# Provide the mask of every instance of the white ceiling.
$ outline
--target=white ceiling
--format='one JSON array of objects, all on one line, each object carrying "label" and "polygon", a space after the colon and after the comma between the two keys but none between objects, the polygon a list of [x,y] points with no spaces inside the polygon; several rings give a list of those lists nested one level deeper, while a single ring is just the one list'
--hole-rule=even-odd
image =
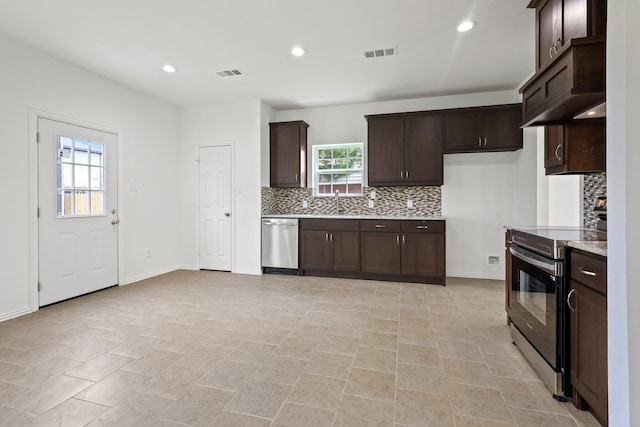
[{"label": "white ceiling", "polygon": [[[109,78],[181,106],[254,98],[262,99],[277,109],[286,109],[350,103],[402,99],[451,94],[515,89],[534,72],[534,12],[526,8],[528,0],[112,0],[0,0],[0,33]],[[397,56],[365,59],[363,51],[397,46]],[[455,28],[464,18],[478,21],[477,27],[469,33],[457,33]],[[238,68],[247,75],[220,79],[215,71]],[[293,58],[289,51],[294,45],[301,45],[309,52],[304,58]],[[175,65],[179,71],[171,76],[161,68],[168,63]]]}]

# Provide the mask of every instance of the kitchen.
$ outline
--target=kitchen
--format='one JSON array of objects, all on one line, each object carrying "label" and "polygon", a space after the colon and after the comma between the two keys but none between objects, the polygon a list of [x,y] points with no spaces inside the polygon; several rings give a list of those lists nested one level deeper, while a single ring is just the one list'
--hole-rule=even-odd
[{"label": "kitchen", "polygon": [[[191,225],[179,226],[179,232],[175,224],[193,224],[194,215],[190,207],[195,205],[195,194],[177,190],[191,186],[195,178],[192,160],[196,158],[195,141],[236,139],[236,156],[251,166],[235,179],[238,191],[236,221],[248,225],[237,231],[238,254],[234,272],[256,273],[260,247],[241,243],[254,241],[259,232],[260,191],[257,181],[265,186],[268,181],[264,164],[268,157],[244,146],[244,142],[259,140],[266,146],[268,142],[268,122],[303,119],[310,124],[310,133],[316,141],[337,141],[346,142],[362,140],[366,132],[365,114],[372,114],[515,102],[521,101],[513,91],[506,93],[462,95],[368,105],[313,109],[305,114],[321,116],[316,118],[275,111],[260,101],[235,102],[225,105],[186,109],[180,112],[181,132],[176,127],[175,109],[140,100],[122,90],[115,90],[138,107],[130,112],[132,116],[151,109],[157,131],[151,131],[116,112],[85,114],[92,102],[75,107],[45,95],[61,83],[71,88],[78,79],[113,106],[114,111],[124,107],[121,100],[111,96],[112,87],[98,79],[3,40],[3,52],[33,66],[27,68],[29,79],[20,78],[24,68],[11,63],[5,71],[10,80],[3,89],[12,105],[3,103],[3,120],[8,124],[4,140],[26,141],[27,129],[24,110],[31,106],[103,123],[125,123],[126,137],[137,142],[160,141],[167,151],[155,151],[155,159],[167,174],[150,178],[136,170],[136,165],[126,165],[125,189],[134,180],[139,191],[126,192],[124,207],[129,210],[128,221],[134,225],[124,234],[127,250],[122,267],[124,282],[131,282],[179,267],[195,266],[194,242],[196,233]],[[512,202],[519,192],[514,188],[533,188],[537,182],[519,182],[514,170],[521,167],[537,170],[530,162],[518,163],[536,137],[525,132],[524,150],[519,155],[477,154],[492,157],[486,164],[476,164],[466,155],[445,156],[445,186],[443,190],[443,215],[449,218],[465,210],[461,200],[476,200],[471,206],[487,212],[480,221],[472,214],[468,219],[487,223],[497,231],[487,233],[495,239],[489,248],[479,248],[478,253],[503,254],[502,226],[537,208],[530,198],[518,204]],[[619,215],[609,228],[609,251],[614,267],[610,267],[610,282],[630,283],[635,268],[632,248],[625,249],[626,235],[637,235],[637,224],[632,223],[634,194],[632,165],[625,167],[625,157],[636,158],[633,144],[629,142],[621,149],[617,144],[607,157],[616,166],[608,168],[610,216]],[[616,386],[612,392],[611,405],[623,405],[619,410],[610,409],[612,415],[634,420],[634,408],[629,407],[635,388],[627,395],[628,383],[635,384],[638,378],[634,367],[624,361],[634,359],[634,342],[627,340],[637,324],[633,308],[637,303],[636,291],[630,287],[608,296],[618,310],[609,310],[612,346],[620,350],[610,358]],[[615,84],[608,84],[611,127],[608,141],[632,141],[636,127],[615,111],[634,111],[636,100],[623,98],[626,83],[628,93],[635,93],[635,82],[626,80],[619,74],[624,68],[633,76],[634,62],[624,62],[624,39],[631,45],[637,30],[617,24],[609,39],[616,41],[610,49],[609,77]],[[24,237],[29,234],[28,210],[24,208],[7,213],[3,234],[17,246],[3,248],[3,259],[17,270],[3,272],[3,286],[19,282],[18,290],[3,289],[3,313],[17,313],[28,306],[28,249]],[[449,255],[452,271],[458,274],[471,273],[488,277],[501,271],[485,266],[484,255],[472,269],[461,259]],[[617,6],[609,14],[610,21],[632,23],[637,6],[628,5],[629,11]],[[492,193],[486,206],[476,190],[488,187],[479,185],[477,177],[486,177],[487,184],[508,186]],[[175,193],[179,208],[161,203],[165,194],[151,186],[156,178],[169,193]],[[19,169],[9,166],[5,182],[11,182],[17,177],[26,183],[30,178],[23,165]],[[470,222],[461,232],[477,233],[472,242],[482,241],[480,228]],[[23,193],[13,194],[18,206],[30,206],[24,186]],[[184,141],[178,153],[178,171],[175,170],[176,152],[171,139]],[[447,202],[448,183],[469,193],[450,193],[451,203]],[[141,158],[142,154],[129,144],[126,158]],[[157,240],[154,229],[165,229],[167,243]],[[20,145],[19,158],[28,159],[26,142]],[[501,206],[502,220],[495,221],[495,205]],[[463,174],[447,175],[456,170],[470,170],[466,179]],[[147,258],[145,249],[150,246],[154,248],[154,257]],[[350,114],[352,119],[336,121],[343,113]],[[344,123],[342,130],[332,130],[334,123]],[[157,217],[150,223],[147,219],[152,213]],[[447,237],[456,240],[456,233],[449,233]],[[325,136],[313,132],[335,132]]]}]

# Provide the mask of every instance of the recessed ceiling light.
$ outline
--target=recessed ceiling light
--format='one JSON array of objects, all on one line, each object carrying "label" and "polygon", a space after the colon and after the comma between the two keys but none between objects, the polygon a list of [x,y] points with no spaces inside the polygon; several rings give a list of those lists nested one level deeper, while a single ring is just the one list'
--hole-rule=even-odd
[{"label": "recessed ceiling light", "polygon": [[168,73],[174,73],[178,70],[173,66],[168,64],[163,67],[163,70]]},{"label": "recessed ceiling light", "polygon": [[459,32],[466,32],[472,29],[478,24],[474,21],[468,20],[470,21],[464,21],[458,25],[457,30]]},{"label": "recessed ceiling light", "polygon": [[291,53],[293,56],[300,57],[305,55],[306,54],[306,50],[304,48],[297,46],[293,48],[292,47]]}]

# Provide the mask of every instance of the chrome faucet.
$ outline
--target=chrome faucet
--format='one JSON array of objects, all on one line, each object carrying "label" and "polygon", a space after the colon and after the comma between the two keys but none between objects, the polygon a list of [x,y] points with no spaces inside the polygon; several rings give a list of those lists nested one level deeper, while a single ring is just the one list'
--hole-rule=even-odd
[{"label": "chrome faucet", "polygon": [[336,190],[335,193],[336,210],[336,214],[338,214],[339,215],[341,213],[339,205],[339,190]]}]

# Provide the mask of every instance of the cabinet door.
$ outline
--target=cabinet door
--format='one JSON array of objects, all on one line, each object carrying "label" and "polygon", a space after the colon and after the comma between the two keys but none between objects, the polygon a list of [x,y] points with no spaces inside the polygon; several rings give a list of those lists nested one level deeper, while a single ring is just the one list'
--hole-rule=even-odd
[{"label": "cabinet door", "polygon": [[394,118],[390,119],[370,119],[368,123],[368,145],[367,149],[368,157],[368,182],[370,186],[383,185],[395,185],[403,183],[404,171],[404,119],[400,118]]},{"label": "cabinet door", "polygon": [[329,239],[330,232],[317,230],[303,230],[301,233],[301,269],[324,270],[331,270],[330,244]]},{"label": "cabinet door", "polygon": [[558,6],[559,2],[561,5],[561,0],[549,0],[536,7],[536,21],[537,25],[536,32],[536,49],[537,55],[536,62],[537,70],[541,69],[551,61],[554,55],[553,46],[557,39],[556,35],[558,26],[562,24],[557,20]]},{"label": "cabinet door", "polygon": [[479,111],[473,111],[469,112],[453,112],[445,115],[445,152],[449,153],[477,151],[481,148],[482,141],[480,136],[481,130],[481,115]]},{"label": "cabinet door", "polygon": [[306,153],[306,149],[302,147],[306,145],[306,128],[298,124],[272,124],[270,132],[270,175],[272,187],[306,187],[306,177],[301,174],[301,154]]},{"label": "cabinet door", "polygon": [[400,233],[374,232],[361,232],[361,271],[365,273],[392,274],[400,274],[401,270],[401,265],[400,258],[401,254],[400,249]]},{"label": "cabinet door", "polygon": [[563,131],[563,125],[555,125],[553,126],[545,126],[545,168],[548,168],[562,166],[564,163]]},{"label": "cabinet door", "polygon": [[[562,32],[559,37],[562,45],[566,44],[571,39],[585,37],[588,35],[587,30],[588,23],[587,10],[587,4],[589,0],[563,0],[563,5],[560,13],[562,13]],[[557,47],[560,48],[560,42]]]},{"label": "cabinet door", "polygon": [[521,115],[521,107],[519,104],[514,106],[494,109],[487,109],[482,114],[483,121],[482,140],[482,149],[488,151],[494,151],[515,150],[523,148],[522,130],[520,129]]},{"label": "cabinet door", "polygon": [[336,231],[331,233],[330,237],[330,241],[332,248],[332,269],[338,271],[348,271],[355,272],[360,271],[360,239],[359,232],[345,231]]},{"label": "cabinet door", "polygon": [[442,118],[438,115],[429,115],[421,117],[413,117],[405,119],[405,182],[413,184],[424,185],[443,185],[443,154],[442,131]]},{"label": "cabinet door", "polygon": [[607,302],[606,297],[576,282],[571,281],[572,296],[570,301],[573,308],[571,315],[571,382],[574,389],[574,403],[580,408],[585,409],[590,406],[598,419],[606,421],[608,404],[607,376]]},{"label": "cabinet door", "polygon": [[404,233],[402,236],[402,274],[413,276],[426,276],[439,277],[444,276],[445,254],[444,235],[440,234],[423,233]]}]

